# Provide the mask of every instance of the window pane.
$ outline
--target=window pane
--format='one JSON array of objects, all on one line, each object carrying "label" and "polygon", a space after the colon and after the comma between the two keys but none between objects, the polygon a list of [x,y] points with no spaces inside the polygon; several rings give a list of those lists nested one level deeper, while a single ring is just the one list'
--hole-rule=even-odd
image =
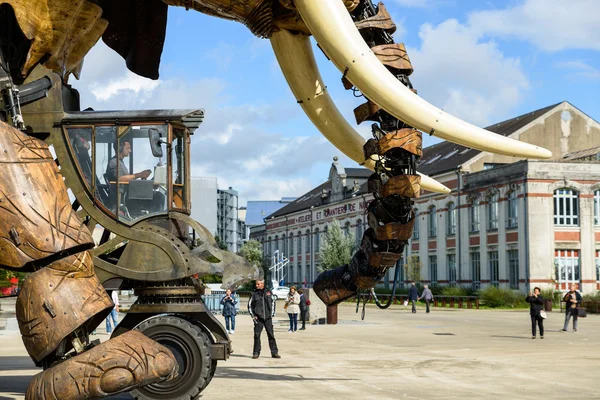
[{"label": "window pane", "polygon": [[95,129],[95,157],[96,189],[95,196],[97,200],[109,210],[112,214],[116,215],[117,193],[116,176],[109,175],[109,161],[113,159],[117,148],[116,130],[116,126],[97,126]]},{"label": "window pane", "polygon": [[[174,137],[172,145],[172,175],[173,187],[173,207],[181,209],[187,209],[185,187],[186,180],[185,173],[185,145],[186,147],[184,132],[178,129],[173,129]],[[158,181],[164,185],[167,182],[161,182],[161,176],[157,177],[155,171],[155,182]],[[161,174],[161,167],[158,166],[154,169]]]},{"label": "window pane", "polygon": [[92,184],[92,127],[86,127],[84,128],[68,128],[67,131],[76,163],[82,175],[84,182],[91,191]]}]

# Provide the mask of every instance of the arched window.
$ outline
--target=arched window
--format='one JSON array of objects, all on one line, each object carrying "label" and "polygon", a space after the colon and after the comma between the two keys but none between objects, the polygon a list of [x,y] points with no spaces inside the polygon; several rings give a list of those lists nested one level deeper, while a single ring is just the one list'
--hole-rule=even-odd
[{"label": "arched window", "polygon": [[412,239],[414,240],[418,240],[419,238],[419,214],[418,209],[415,208],[414,211],[414,221]]},{"label": "arched window", "polygon": [[600,225],[600,190],[596,190],[594,193],[594,224],[596,225]]},{"label": "arched window", "polygon": [[579,225],[579,221],[578,214],[579,210],[578,203],[578,192],[571,189],[563,188],[554,191],[554,225],[575,226]]},{"label": "arched window", "polygon": [[319,228],[316,228],[315,233],[315,253],[319,252],[320,248],[320,233]]},{"label": "arched window", "polygon": [[286,238],[286,234],[283,234],[282,237],[282,248],[283,246],[282,252],[282,256],[288,257],[288,244]]},{"label": "arched window", "polygon": [[350,223],[351,222],[347,221],[344,226],[343,231],[345,236],[348,237],[349,237],[350,233]]},{"label": "arched window", "polygon": [[274,241],[274,252],[275,252],[279,250],[279,242],[278,235],[276,235]]},{"label": "arched window", "polygon": [[488,230],[498,230],[498,204],[499,196],[497,192],[492,194],[489,198],[487,206]]},{"label": "arched window", "polygon": [[297,234],[297,243],[296,254],[299,255],[301,254],[302,244],[302,235],[301,231],[298,231]]},{"label": "arched window", "polygon": [[457,221],[456,214],[456,208],[454,203],[452,202],[451,202],[447,204],[447,208],[446,233],[449,236],[455,235],[456,231],[456,219]]},{"label": "arched window", "polygon": [[310,253],[311,251],[311,246],[312,238],[310,232],[310,230],[306,230],[306,253]]},{"label": "arched window", "polygon": [[363,223],[361,219],[359,219],[358,221],[357,219],[356,232],[356,237],[357,243],[360,243],[361,239],[362,240],[364,225],[363,227]]},{"label": "arched window", "polygon": [[473,233],[479,232],[480,228],[480,203],[479,199],[475,198],[470,201],[469,216],[469,220],[470,232]]},{"label": "arched window", "polygon": [[293,249],[294,251],[294,240],[293,233],[290,233],[289,235],[288,258],[294,254]]},{"label": "arched window", "polygon": [[436,237],[437,233],[437,219],[436,208],[435,206],[431,206],[428,210],[429,214],[429,225],[428,223],[429,231],[429,237],[431,238]]},{"label": "arched window", "polygon": [[270,237],[268,238],[267,247],[267,255],[269,258],[272,257],[272,242],[271,244],[272,238]]},{"label": "arched window", "polygon": [[517,192],[515,191],[510,191],[507,196],[508,204],[508,208],[507,212],[508,216],[507,224],[507,228],[516,228],[518,225],[518,213]]}]

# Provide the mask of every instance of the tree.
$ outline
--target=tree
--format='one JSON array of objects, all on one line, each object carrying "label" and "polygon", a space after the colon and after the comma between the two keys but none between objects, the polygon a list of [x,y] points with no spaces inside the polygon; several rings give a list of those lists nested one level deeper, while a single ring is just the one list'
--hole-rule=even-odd
[{"label": "tree", "polygon": [[322,272],[326,270],[334,269],[350,262],[354,248],[355,239],[352,234],[345,235],[340,226],[337,220],[335,220],[328,230],[325,236],[322,248],[319,252],[319,270]]},{"label": "tree", "polygon": [[256,265],[262,265],[263,263],[262,247],[260,242],[256,240],[248,240],[242,247],[239,252],[239,255],[245,259],[249,262]]},{"label": "tree", "polygon": [[[242,247],[237,254],[239,255],[249,262],[262,268],[264,277],[268,277],[268,266],[263,258],[262,251],[262,246],[260,242],[256,240],[248,240]],[[249,291],[253,290],[254,286],[253,282],[247,282],[238,289],[244,291]],[[270,286],[268,282],[265,282],[268,288]]]},{"label": "tree", "polygon": [[420,261],[420,257],[416,255],[412,255],[407,259],[407,263],[404,266],[408,280],[412,281],[416,283],[421,280],[421,271],[424,265]]},{"label": "tree", "polygon": [[217,244],[217,247],[222,250],[228,250],[228,248],[227,243],[222,240],[218,235],[215,235],[215,240]]}]

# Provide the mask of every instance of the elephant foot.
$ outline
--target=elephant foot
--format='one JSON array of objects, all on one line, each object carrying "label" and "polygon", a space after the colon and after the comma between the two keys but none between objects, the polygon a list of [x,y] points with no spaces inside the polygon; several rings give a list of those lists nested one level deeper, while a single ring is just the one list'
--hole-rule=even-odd
[{"label": "elephant foot", "polygon": [[65,400],[98,399],[124,392],[150,384],[173,379],[178,373],[178,364],[170,351],[166,348],[137,331],[129,331],[117,337],[100,344],[87,351],[53,366],[34,376],[27,389],[26,400]]}]

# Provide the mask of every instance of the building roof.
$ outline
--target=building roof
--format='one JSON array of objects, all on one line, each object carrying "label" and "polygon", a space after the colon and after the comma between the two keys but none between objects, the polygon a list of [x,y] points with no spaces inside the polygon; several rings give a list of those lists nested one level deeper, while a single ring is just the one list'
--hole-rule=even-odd
[{"label": "building roof", "polygon": [[600,153],[600,146],[596,147],[595,147],[587,149],[571,152],[564,155],[563,159],[566,160],[577,160],[592,157],[598,158],[598,156]]},{"label": "building roof", "polygon": [[[331,190],[331,181],[328,180],[310,191],[299,197],[295,201],[280,209],[267,217],[277,217],[288,214],[308,209],[312,206],[316,207],[324,204],[322,195],[324,193],[329,194]],[[371,170],[364,168],[344,168],[347,177],[345,178],[348,180],[355,178],[367,179],[373,173]],[[367,193],[367,183],[363,183],[360,188],[357,194]],[[352,185],[351,181],[347,184]]]},{"label": "building roof", "polygon": [[[424,174],[432,176],[455,169],[471,159],[481,153],[481,151],[473,149],[447,141],[444,141],[428,147],[423,150],[423,155],[418,166],[418,171]],[[488,126],[485,129],[503,136],[509,136],[562,103],[558,103],[522,115],[511,119]]]},{"label": "building roof", "polygon": [[264,224],[264,218],[280,209],[296,199],[297,198],[285,197],[280,200],[266,201],[247,201],[246,212],[246,225],[249,226],[260,225]]},{"label": "building roof", "polygon": [[107,111],[96,111],[92,110],[66,113],[61,124],[77,124],[107,122],[115,123],[119,122],[170,121],[174,121],[181,122],[190,129],[192,133],[203,122],[204,116],[204,109],[167,109],[165,110],[129,110]]}]

